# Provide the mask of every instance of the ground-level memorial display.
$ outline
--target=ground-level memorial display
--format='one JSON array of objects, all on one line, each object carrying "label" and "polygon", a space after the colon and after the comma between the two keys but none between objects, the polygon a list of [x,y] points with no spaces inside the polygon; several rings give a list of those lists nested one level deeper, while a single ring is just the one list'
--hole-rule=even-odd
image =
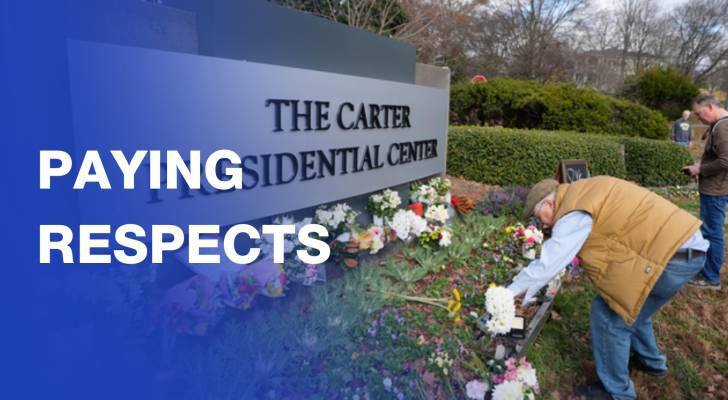
[{"label": "ground-level memorial display", "polygon": [[[74,179],[74,216],[81,224],[103,224],[110,229],[138,223],[138,243],[114,248],[115,255],[150,244],[150,253],[169,256],[144,258],[144,265],[72,270],[75,294],[92,302],[92,314],[111,318],[94,329],[120,336],[138,346],[144,370],[161,394],[187,398],[239,399],[384,398],[531,398],[540,393],[535,370],[522,355],[545,319],[562,280],[579,275],[579,260],[539,294],[537,303],[523,306],[505,287],[538,254],[544,238],[539,228],[515,217],[522,206],[523,189],[494,190],[483,203],[453,192],[446,174],[449,72],[445,69],[416,63],[411,46],[264,2],[217,1],[206,2],[164,1],[165,5],[119,1],[92,20],[80,11],[100,7],[84,1],[68,10],[67,36],[61,42],[71,131],[63,151],[41,154],[41,191]],[[311,223],[325,227],[328,235],[317,235],[331,255],[328,262],[315,263],[300,255],[309,245],[301,231]],[[156,234],[153,226],[180,225],[179,242],[171,232]],[[138,33],[124,37],[110,28],[121,22]],[[292,231],[266,234],[265,225],[290,226]],[[113,251],[107,239],[96,238],[94,249]],[[255,260],[239,261],[253,250],[261,251]],[[251,224],[253,231],[236,231],[241,224]],[[218,258],[204,258],[224,248]]]}]

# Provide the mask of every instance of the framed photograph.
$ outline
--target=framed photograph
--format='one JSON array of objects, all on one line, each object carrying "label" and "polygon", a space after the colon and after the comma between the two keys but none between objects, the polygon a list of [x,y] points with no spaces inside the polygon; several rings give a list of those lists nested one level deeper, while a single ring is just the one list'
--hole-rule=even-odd
[{"label": "framed photograph", "polygon": [[590,174],[587,160],[561,160],[559,163],[556,174],[556,180],[560,183],[571,183],[580,179],[589,178]]}]

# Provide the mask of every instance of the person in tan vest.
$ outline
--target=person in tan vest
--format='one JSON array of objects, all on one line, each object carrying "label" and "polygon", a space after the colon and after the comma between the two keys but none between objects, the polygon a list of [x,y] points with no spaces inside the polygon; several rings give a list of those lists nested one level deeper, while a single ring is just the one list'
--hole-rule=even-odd
[{"label": "person in tan vest", "polygon": [[601,175],[565,185],[551,179],[539,182],[529,191],[524,210],[524,220],[535,215],[545,227],[552,227],[552,237],[544,242],[539,259],[534,261],[517,275],[509,288],[516,295],[524,294],[524,303],[530,302],[535,294],[566,267],[576,255],[580,257],[586,273],[598,292],[591,306],[590,329],[595,365],[600,382],[575,387],[575,394],[596,399],[636,399],[636,392],[629,373],[630,367],[652,375],[663,376],[667,373],[666,356],[658,349],[652,326],[652,316],[702,269],[709,245],[700,232],[701,221],[653,192],[623,180]]}]

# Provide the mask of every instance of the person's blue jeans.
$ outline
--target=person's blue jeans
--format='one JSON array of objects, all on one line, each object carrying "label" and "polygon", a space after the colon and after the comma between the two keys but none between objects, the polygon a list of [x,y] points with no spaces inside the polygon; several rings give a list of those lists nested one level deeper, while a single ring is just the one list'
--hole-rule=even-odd
[{"label": "person's blue jeans", "polygon": [[708,281],[715,284],[720,283],[720,272],[724,259],[724,229],[726,206],[728,199],[728,195],[718,196],[707,195],[700,193],[700,216],[703,223],[701,230],[704,238],[710,242],[710,247],[707,252],[706,262],[704,267],[703,274],[704,278]]},{"label": "person's blue jeans", "polygon": [[597,373],[606,390],[616,399],[636,399],[636,394],[633,383],[630,378],[628,363],[632,351],[649,367],[657,369],[667,369],[665,355],[658,349],[653,330],[652,317],[660,308],[676,295],[679,290],[702,269],[705,259],[701,252],[701,256],[694,256],[689,260],[671,260],[668,264],[649,295],[635,323],[631,327],[608,306],[601,296],[597,296],[592,302],[590,327],[593,351]]}]

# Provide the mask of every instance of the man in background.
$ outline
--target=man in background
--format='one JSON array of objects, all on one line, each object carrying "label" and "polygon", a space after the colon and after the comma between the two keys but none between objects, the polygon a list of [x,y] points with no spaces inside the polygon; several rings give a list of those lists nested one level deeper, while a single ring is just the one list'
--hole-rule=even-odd
[{"label": "man in background", "polygon": [[690,111],[686,110],[682,112],[682,117],[674,121],[672,131],[672,140],[686,148],[690,147],[692,136],[692,126],[689,120],[690,115]]},{"label": "man in background", "polygon": [[724,234],[725,210],[728,199],[728,113],[714,94],[701,94],[693,101],[693,112],[699,120],[709,125],[704,152],[699,164],[685,167],[684,171],[699,178],[700,206],[700,216],[703,222],[702,229],[703,236],[710,242],[710,247],[707,252],[705,265],[702,274],[690,281],[689,285],[693,287],[720,290],[720,272],[724,259]]}]

